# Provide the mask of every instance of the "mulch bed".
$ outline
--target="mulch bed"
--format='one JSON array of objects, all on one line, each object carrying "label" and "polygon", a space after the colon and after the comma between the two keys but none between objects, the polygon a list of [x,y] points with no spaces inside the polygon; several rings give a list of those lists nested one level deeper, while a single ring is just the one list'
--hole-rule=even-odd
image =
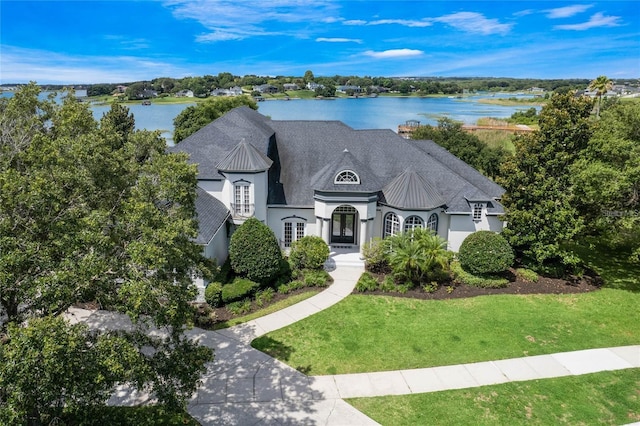
[{"label": "mulch bed", "polygon": [[[537,282],[531,282],[525,281],[516,276],[514,270],[510,270],[506,275],[510,282],[505,288],[482,288],[453,283],[440,285],[437,290],[431,293],[426,292],[419,287],[408,291],[406,293],[392,292],[372,291],[361,293],[353,292],[357,294],[371,294],[429,300],[440,300],[472,297],[495,294],[566,294],[591,292],[599,289],[602,284],[601,278],[593,271],[588,271],[581,277],[571,277],[567,279],[552,278],[540,276]],[[449,292],[448,286],[453,287],[453,291]]]}]

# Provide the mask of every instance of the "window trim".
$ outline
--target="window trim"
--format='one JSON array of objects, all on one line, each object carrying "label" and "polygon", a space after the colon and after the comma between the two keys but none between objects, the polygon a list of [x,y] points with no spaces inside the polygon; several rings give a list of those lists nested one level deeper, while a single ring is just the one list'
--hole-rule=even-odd
[{"label": "window trim", "polygon": [[334,184],[343,185],[341,184],[348,185],[357,185],[361,183],[360,178],[358,174],[352,170],[346,169],[348,170],[343,170],[336,174],[334,178]]},{"label": "window trim", "polygon": [[429,217],[425,225],[425,228],[432,231],[437,234],[438,232],[439,221],[439,217],[437,213],[432,213]]},{"label": "window trim", "polygon": [[[298,219],[292,218],[286,218],[290,220],[283,220],[283,238],[282,243],[285,248],[289,248],[293,242],[297,241],[307,235],[307,225],[306,221]],[[289,236],[287,228],[290,227],[289,232]]]},{"label": "window trim", "polygon": [[384,217],[383,224],[383,238],[390,236],[398,235],[400,231],[400,221],[398,215],[394,212],[387,212]]}]

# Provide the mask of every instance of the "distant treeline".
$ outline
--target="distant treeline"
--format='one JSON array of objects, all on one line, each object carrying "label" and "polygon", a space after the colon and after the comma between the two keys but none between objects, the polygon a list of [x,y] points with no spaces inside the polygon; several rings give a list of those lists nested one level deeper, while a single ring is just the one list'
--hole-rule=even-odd
[{"label": "distant treeline", "polygon": [[[151,90],[157,94],[174,94],[187,89],[198,97],[206,97],[214,89],[228,89],[236,86],[249,90],[256,86],[267,84],[275,87],[281,92],[285,91],[284,84],[297,84],[300,89],[304,89],[311,82],[330,87],[348,86],[361,88],[364,93],[385,92],[433,94],[460,94],[464,92],[489,91],[522,91],[537,88],[547,91],[563,92],[586,89],[590,82],[590,79],[541,79],[466,77],[387,77],[351,76],[315,77],[312,71],[306,71],[303,77],[280,76],[272,77],[252,75],[237,76],[227,72],[220,73],[216,76],[212,75],[178,78],[161,77],[148,81],[136,81],[111,84],[73,85],[77,89],[87,89],[88,96],[110,95],[120,92],[126,87],[128,97],[134,97]],[[57,85],[41,86],[46,90],[60,90],[69,86]],[[637,80],[623,80],[615,83],[634,86],[638,84]]]}]

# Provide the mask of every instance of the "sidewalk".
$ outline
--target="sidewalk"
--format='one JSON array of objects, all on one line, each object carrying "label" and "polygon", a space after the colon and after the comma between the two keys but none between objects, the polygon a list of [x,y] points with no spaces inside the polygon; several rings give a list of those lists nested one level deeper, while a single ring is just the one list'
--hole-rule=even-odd
[{"label": "sidewalk", "polygon": [[[343,398],[412,394],[473,387],[517,381],[523,381],[640,367],[640,345],[611,348],[592,349],[546,355],[419,369],[326,376],[306,376],[293,368],[251,347],[250,342],[255,338],[293,323],[334,305],[352,292],[364,267],[350,261],[344,263],[334,261],[329,268],[334,281],[330,287],[313,297],[277,312],[229,329],[210,331],[194,328],[186,333],[201,344],[215,350],[215,358],[202,377],[202,384],[188,403],[188,412],[203,425],[272,425],[377,425],[374,421],[345,402]],[[92,327],[109,328],[128,328],[131,324],[127,316],[103,311],[92,312],[73,308],[69,313],[72,321],[84,321]],[[115,405],[137,405],[152,401],[149,396],[120,388],[109,402]]]}]

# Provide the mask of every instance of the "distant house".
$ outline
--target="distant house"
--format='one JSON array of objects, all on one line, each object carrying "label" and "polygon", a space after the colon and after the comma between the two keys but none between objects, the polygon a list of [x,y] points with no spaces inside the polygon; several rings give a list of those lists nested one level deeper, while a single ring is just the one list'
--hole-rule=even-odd
[{"label": "distant house", "polygon": [[265,93],[269,94],[278,93],[279,89],[276,87],[272,85],[266,84],[265,84],[257,86],[253,86],[253,90],[263,94]]},{"label": "distant house", "polygon": [[117,85],[116,88],[117,93],[121,93],[119,94],[125,93],[127,86],[121,85]]},{"label": "distant house", "polygon": [[313,82],[309,82],[306,84],[306,88],[309,90],[313,90],[314,91],[319,88],[323,88],[326,86]]},{"label": "distant house", "polygon": [[182,90],[181,90],[174,95],[177,97],[190,97],[188,98],[194,97],[194,92],[190,90],[186,89]]},{"label": "distant house", "polygon": [[241,88],[237,86],[227,89],[225,89],[217,88],[211,91],[211,96],[238,96],[243,94],[243,92]]},{"label": "distant house", "polygon": [[240,107],[232,110],[185,139],[169,150],[188,153],[191,162],[198,165],[198,197],[196,205],[201,229],[197,241],[203,245],[205,254],[221,263],[226,259],[228,239],[234,229],[250,217],[255,217],[272,228],[283,249],[306,234],[320,236],[330,246],[357,252],[374,237],[384,237],[419,227],[430,229],[446,240],[450,250],[457,251],[465,237],[478,230],[502,231],[503,225],[498,216],[505,212],[500,202],[504,189],[432,141],[405,140],[391,130],[355,130],[339,121],[310,121],[272,120],[247,107]]},{"label": "distant house", "polygon": [[360,93],[362,90],[360,86],[350,85],[340,85],[342,86],[337,86],[336,89],[337,92],[346,93],[350,91],[352,91],[355,93]]},{"label": "distant house", "polygon": [[283,89],[286,91],[294,91],[299,90],[299,86],[297,84],[291,83],[286,83],[284,84],[283,85]]}]

